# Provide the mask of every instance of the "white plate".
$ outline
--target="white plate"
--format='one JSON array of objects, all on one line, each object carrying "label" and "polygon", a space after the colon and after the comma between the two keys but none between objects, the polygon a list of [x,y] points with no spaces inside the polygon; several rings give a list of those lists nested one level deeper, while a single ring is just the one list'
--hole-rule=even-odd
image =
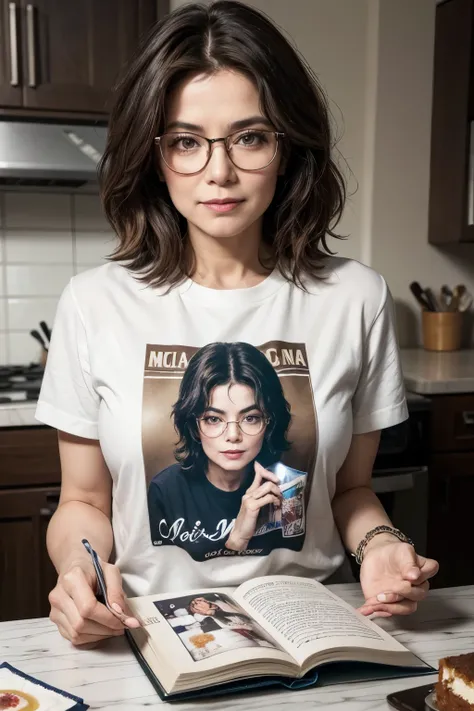
[{"label": "white plate", "polygon": [[439,711],[439,708],[437,704],[436,697],[436,691],[432,691],[425,699],[425,703],[429,708],[434,710],[435,711]]}]

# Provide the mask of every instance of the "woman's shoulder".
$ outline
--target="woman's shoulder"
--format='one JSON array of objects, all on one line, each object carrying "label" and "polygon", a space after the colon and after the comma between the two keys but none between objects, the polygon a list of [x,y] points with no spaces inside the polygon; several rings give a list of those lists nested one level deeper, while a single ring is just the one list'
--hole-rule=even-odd
[{"label": "woman's shoulder", "polygon": [[150,487],[162,489],[177,482],[184,476],[182,468],[179,463],[175,463],[159,471],[152,479],[150,482]]},{"label": "woman's shoulder", "polygon": [[78,296],[83,297],[90,296],[95,299],[110,293],[110,287],[117,288],[129,289],[133,283],[140,284],[123,264],[115,262],[107,262],[98,266],[89,268],[73,276],[70,282],[72,291]]},{"label": "woman's shoulder", "polygon": [[330,256],[325,259],[320,271],[307,279],[306,286],[310,293],[325,294],[343,302],[348,301],[362,305],[372,304],[376,309],[382,306],[387,298],[388,288],[384,277],[374,269],[354,259],[342,257],[336,257]]}]

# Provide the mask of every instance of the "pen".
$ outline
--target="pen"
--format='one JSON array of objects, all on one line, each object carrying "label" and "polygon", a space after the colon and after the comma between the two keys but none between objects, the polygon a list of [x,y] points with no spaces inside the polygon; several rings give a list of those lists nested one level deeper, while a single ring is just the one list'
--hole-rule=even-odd
[{"label": "pen", "polygon": [[90,544],[87,539],[82,539],[82,543],[90,555],[96,574],[99,592],[98,597],[99,601],[103,602],[108,610],[124,624],[126,624],[126,620],[130,619],[132,615],[128,615],[117,611],[110,605],[107,594],[107,590],[104,573],[97,554]]}]

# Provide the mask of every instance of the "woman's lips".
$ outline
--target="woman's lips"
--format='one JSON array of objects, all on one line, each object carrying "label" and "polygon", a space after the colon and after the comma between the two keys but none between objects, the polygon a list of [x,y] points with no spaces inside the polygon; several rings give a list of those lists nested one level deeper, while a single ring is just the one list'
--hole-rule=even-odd
[{"label": "woman's lips", "polygon": [[226,458],[233,460],[239,459],[241,457],[245,454],[245,450],[230,450],[221,452]]},{"label": "woman's lips", "polygon": [[231,211],[243,203],[243,200],[231,200],[221,201],[215,200],[217,201],[210,201],[201,203],[206,207],[216,212],[222,213]]}]

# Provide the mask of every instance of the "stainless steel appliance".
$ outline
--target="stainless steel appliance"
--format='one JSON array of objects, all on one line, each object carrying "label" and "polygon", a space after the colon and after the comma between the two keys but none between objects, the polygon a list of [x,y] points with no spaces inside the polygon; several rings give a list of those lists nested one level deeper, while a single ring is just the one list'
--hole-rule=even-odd
[{"label": "stainless steel appliance", "polygon": [[91,185],[97,185],[97,165],[105,148],[107,131],[106,127],[98,125],[84,125],[4,120],[0,118],[0,188],[5,186],[24,187],[38,187],[61,186],[73,189]]},{"label": "stainless steel appliance", "polygon": [[35,402],[38,398],[44,371],[43,367],[37,364],[29,365],[16,365],[0,366],[0,404],[7,404],[27,402]]}]

